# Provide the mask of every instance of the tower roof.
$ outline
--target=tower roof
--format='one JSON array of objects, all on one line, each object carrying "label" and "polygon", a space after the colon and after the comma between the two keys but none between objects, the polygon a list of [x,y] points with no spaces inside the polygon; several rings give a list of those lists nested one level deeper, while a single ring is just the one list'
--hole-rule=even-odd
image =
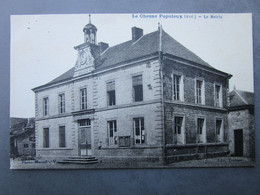
[{"label": "tower roof", "polygon": [[96,31],[97,31],[97,30],[96,26],[90,23],[86,25],[85,26],[83,30],[84,31],[86,29],[92,29]]},{"label": "tower roof", "polygon": [[89,15],[89,23],[86,25],[85,26],[83,30],[84,32],[85,30],[86,29],[91,29],[97,31],[97,29],[95,25],[91,24],[91,15]]}]

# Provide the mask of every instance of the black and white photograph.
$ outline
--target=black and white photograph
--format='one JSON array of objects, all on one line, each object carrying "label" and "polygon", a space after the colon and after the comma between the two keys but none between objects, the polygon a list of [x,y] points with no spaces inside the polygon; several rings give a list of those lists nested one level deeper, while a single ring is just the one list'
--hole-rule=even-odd
[{"label": "black and white photograph", "polygon": [[130,13],[123,14],[12,15],[10,19],[11,30],[10,101],[10,169],[100,169],[133,168],[184,168],[207,167],[255,167],[255,136],[252,14],[246,13],[237,14],[183,13]]}]

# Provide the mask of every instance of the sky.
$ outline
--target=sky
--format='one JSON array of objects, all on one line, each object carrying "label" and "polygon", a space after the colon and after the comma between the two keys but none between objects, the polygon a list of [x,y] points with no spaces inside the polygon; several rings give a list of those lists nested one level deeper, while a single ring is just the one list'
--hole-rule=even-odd
[{"label": "sky", "polygon": [[[131,27],[135,26],[143,29],[145,34],[152,32],[158,29],[158,22],[162,25],[163,30],[184,46],[215,68],[233,75],[230,81],[230,90],[236,89],[249,91],[253,92],[253,64],[252,31],[252,18],[251,14],[164,14],[156,13],[158,14],[91,14],[91,21],[97,28],[97,42],[107,42],[111,46],[127,41],[131,39]],[[11,86],[10,117],[33,117],[35,109],[35,100],[34,93],[31,89],[44,84],[52,80],[67,71],[75,65],[77,57],[77,53],[74,47],[84,42],[83,30],[84,26],[89,23],[89,14],[76,14],[74,15],[11,15],[11,73],[10,80]]]}]

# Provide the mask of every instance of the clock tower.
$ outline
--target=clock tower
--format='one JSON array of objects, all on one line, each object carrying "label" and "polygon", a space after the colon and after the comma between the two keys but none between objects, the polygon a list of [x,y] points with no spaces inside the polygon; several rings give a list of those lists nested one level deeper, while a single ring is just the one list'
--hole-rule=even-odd
[{"label": "clock tower", "polygon": [[83,28],[84,36],[84,43],[75,47],[74,47],[78,52],[77,63],[76,61],[74,72],[74,77],[89,73],[95,69],[95,58],[97,55],[99,50],[99,46],[95,43],[97,42],[96,38],[97,28],[96,29],[95,25],[91,24],[91,15],[89,15],[89,23]]}]

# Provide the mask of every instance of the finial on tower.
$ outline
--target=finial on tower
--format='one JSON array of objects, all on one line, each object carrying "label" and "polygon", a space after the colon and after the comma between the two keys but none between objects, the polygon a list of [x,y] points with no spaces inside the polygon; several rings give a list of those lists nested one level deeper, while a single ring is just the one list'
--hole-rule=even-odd
[{"label": "finial on tower", "polygon": [[91,24],[91,14],[89,14],[89,24]]}]

